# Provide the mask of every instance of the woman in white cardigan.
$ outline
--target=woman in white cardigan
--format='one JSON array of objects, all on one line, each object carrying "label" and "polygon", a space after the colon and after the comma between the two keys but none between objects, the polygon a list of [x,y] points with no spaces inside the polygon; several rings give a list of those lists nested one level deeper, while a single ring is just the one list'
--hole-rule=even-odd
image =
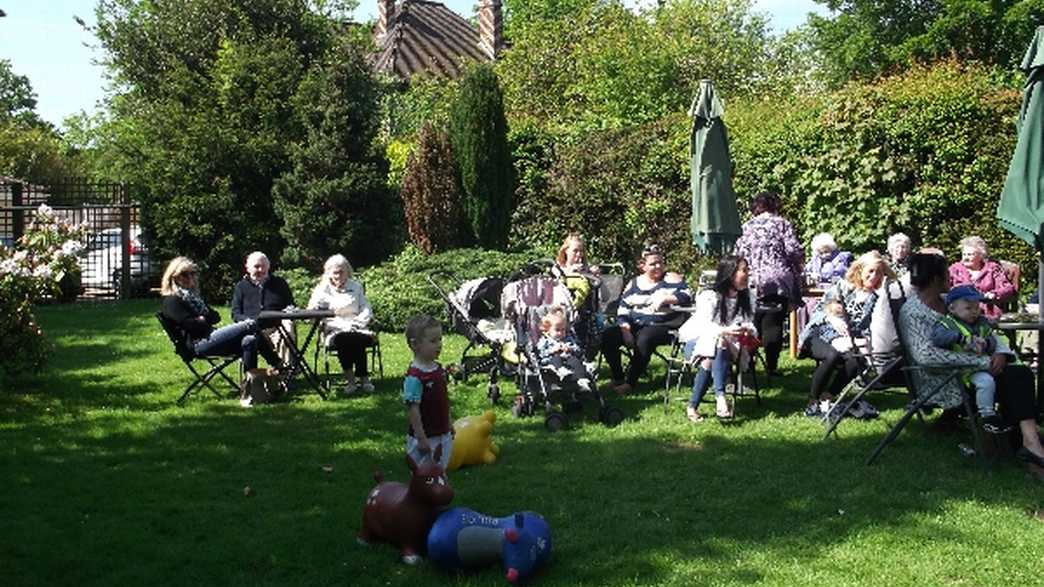
[{"label": "woman in white cardigan", "polygon": [[690,421],[697,422],[703,420],[697,408],[712,381],[716,398],[716,415],[720,418],[732,417],[732,411],[725,397],[725,389],[731,364],[742,355],[744,338],[758,336],[753,322],[754,310],[748,281],[749,267],[745,259],[735,256],[725,256],[718,264],[717,275],[713,289],[704,290],[697,295],[696,311],[679,330],[679,338],[685,345],[685,357],[691,361],[697,361],[697,371],[687,412]]},{"label": "woman in white cardigan", "polygon": [[373,385],[369,380],[365,348],[372,343],[374,334],[367,329],[372,317],[372,311],[366,298],[362,284],[353,279],[353,270],[347,259],[341,254],[335,254],[325,262],[323,276],[310,297],[308,308],[333,309],[336,316],[324,320],[322,330],[327,348],[335,349],[346,379],[344,393],[349,396],[360,390],[367,392],[373,391]]}]

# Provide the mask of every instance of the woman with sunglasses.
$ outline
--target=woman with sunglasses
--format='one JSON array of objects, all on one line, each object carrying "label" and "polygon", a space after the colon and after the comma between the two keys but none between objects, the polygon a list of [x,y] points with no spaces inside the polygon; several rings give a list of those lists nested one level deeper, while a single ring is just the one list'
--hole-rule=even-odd
[{"label": "woman with sunglasses", "polygon": [[259,330],[256,320],[249,319],[216,329],[214,327],[220,320],[218,313],[204,302],[198,288],[198,267],[187,257],[177,257],[168,264],[161,281],[162,313],[176,324],[186,336],[188,346],[198,356],[228,356],[237,355],[241,357],[244,371],[257,368],[259,350],[271,365],[278,366],[280,362],[273,349],[257,336]]}]

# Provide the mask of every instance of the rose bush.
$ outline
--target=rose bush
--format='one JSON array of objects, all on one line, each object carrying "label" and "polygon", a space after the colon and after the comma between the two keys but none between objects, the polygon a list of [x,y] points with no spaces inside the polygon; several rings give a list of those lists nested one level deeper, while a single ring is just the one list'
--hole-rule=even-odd
[{"label": "rose bush", "polygon": [[84,251],[86,226],[74,226],[58,218],[49,206],[41,205],[36,211],[24,234],[13,248],[0,246],[0,314],[5,317],[0,326],[0,372],[9,377],[39,371],[44,365],[50,350],[43,333],[33,315],[33,306],[45,297],[60,295],[59,283],[65,275],[78,270],[77,259]]}]

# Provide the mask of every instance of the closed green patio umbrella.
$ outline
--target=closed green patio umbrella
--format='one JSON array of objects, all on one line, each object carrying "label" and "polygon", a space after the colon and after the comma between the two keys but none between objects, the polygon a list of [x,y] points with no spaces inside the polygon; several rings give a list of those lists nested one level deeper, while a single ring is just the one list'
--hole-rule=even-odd
[{"label": "closed green patio umbrella", "polygon": [[731,249],[741,234],[741,229],[732,182],[732,165],[726,128],[722,120],[723,107],[710,80],[702,80],[697,98],[693,102],[690,112],[693,122],[690,140],[692,205],[691,230],[694,244],[705,253],[725,253]]},{"label": "closed green patio umbrella", "polygon": [[[1022,104],[1018,124],[1017,142],[1000,199],[997,215],[1001,226],[1036,248],[1038,252],[1042,252],[1042,224],[1044,220],[1044,26],[1038,27],[1033,40],[1021,64],[1021,68],[1027,73]],[[1044,286],[1044,271],[1040,271],[1038,280]]]},{"label": "closed green patio umbrella", "polygon": [[[1018,125],[1018,134],[1016,146],[1001,195],[997,213],[1000,225],[1037,249],[1039,257],[1038,266],[1038,291],[1044,293],[1044,164],[1044,85],[1044,26],[1037,28],[1034,38],[1020,66],[1027,74]],[[1038,405],[1044,392],[1044,369],[1037,368]],[[1044,309],[1039,315],[1039,320],[1044,327]],[[1042,349],[1038,338],[1038,358]]]}]

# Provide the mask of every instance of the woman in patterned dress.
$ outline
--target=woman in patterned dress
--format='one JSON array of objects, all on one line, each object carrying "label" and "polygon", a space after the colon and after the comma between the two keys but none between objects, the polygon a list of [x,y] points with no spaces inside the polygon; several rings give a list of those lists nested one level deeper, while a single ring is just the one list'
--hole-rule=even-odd
[{"label": "woman in patterned dress", "polygon": [[767,191],[757,195],[751,203],[752,218],[743,225],[743,232],[735,247],[735,254],[747,260],[750,271],[752,288],[757,292],[754,321],[757,330],[761,335],[765,350],[767,371],[771,375],[778,373],[778,362],[784,339],[783,322],[787,312],[801,301],[801,287],[800,278],[804,264],[804,254],[791,223],[779,214],[781,202],[778,193]]}]

